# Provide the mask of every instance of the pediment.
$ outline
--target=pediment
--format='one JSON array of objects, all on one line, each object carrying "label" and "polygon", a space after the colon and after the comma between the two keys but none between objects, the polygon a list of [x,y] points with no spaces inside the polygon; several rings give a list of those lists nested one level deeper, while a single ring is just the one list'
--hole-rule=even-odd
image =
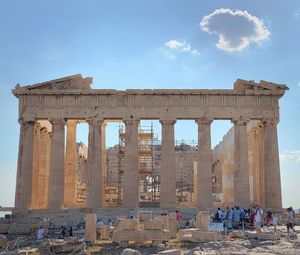
[{"label": "pediment", "polygon": [[48,91],[55,90],[70,90],[74,89],[78,90],[78,89],[82,90],[87,89],[91,89],[91,84],[93,80],[92,77],[88,77],[84,78],[79,74],[71,76],[69,76],[44,82],[25,86],[16,85],[15,90],[19,90],[25,91],[25,90],[29,91],[34,90],[41,90],[45,91],[50,90]]},{"label": "pediment", "polygon": [[234,84],[234,89],[239,90],[273,90],[271,91],[278,90],[288,90],[288,88],[286,85],[282,84],[278,84],[270,82],[265,81],[261,81],[258,83],[251,80],[250,81],[239,79],[238,78]]}]

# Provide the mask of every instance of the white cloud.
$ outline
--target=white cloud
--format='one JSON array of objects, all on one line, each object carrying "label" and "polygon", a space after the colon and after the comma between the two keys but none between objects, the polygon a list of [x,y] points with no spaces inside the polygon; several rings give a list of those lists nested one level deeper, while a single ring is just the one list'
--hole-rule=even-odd
[{"label": "white cloud", "polygon": [[176,52],[176,51],[179,52],[190,53],[192,55],[199,55],[199,53],[197,49],[193,49],[190,44],[186,43],[185,41],[181,42],[176,40],[170,40],[163,45],[171,51]]},{"label": "white cloud", "polygon": [[287,160],[296,161],[300,161],[300,150],[297,150],[293,151],[286,151],[282,153],[280,153],[280,159],[284,161]]},{"label": "white cloud", "polygon": [[298,87],[300,87],[300,82],[299,80]]},{"label": "white cloud", "polygon": [[216,46],[222,50],[231,52],[244,50],[251,43],[258,43],[268,39],[271,34],[269,30],[265,26],[262,20],[250,14],[246,11],[226,9],[221,8],[216,10],[212,13],[204,17],[199,24],[203,31],[207,32],[209,34],[215,34],[219,36],[219,40]]}]

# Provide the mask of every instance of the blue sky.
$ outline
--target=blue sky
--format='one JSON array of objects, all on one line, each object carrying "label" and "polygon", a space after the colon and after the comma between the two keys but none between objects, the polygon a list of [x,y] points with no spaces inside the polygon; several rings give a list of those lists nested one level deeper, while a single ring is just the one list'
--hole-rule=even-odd
[{"label": "blue sky", "polygon": [[[299,61],[300,55],[300,1],[257,1],[178,1],[174,0],[158,1],[25,1],[2,0],[0,4],[0,138],[1,144],[0,149],[0,205],[13,205],[14,196],[19,127],[17,120],[18,101],[11,93],[11,89],[18,83],[25,85],[79,73],[94,78],[93,88],[113,88],[117,89],[136,88],[205,88],[209,89],[232,88],[234,81],[238,78],[249,80],[263,80],[286,84],[291,88],[280,101],[281,113],[281,120],[278,127],[283,197],[284,206],[300,207],[300,200],[297,194],[300,181],[300,129],[299,125],[300,91]],[[176,139],[197,140],[196,124],[190,122],[177,122],[175,131]],[[231,125],[228,121],[216,121],[212,127],[212,143],[217,144]],[[107,136],[107,144],[116,143],[116,125],[110,125]],[[80,125],[77,139],[86,142],[87,136],[87,125]],[[158,122],[153,122],[159,133],[160,129]]]}]

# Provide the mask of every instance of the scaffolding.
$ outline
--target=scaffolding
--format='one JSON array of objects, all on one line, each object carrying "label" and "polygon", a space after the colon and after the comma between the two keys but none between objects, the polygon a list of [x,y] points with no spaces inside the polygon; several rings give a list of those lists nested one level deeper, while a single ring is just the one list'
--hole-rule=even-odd
[{"label": "scaffolding", "polygon": [[[148,206],[155,206],[155,203],[158,203],[159,199],[159,177],[158,170],[159,162],[156,160],[154,151],[156,147],[155,146],[155,141],[158,141],[157,136],[154,132],[154,127],[152,122],[150,126],[139,126],[138,131],[138,150],[139,160],[138,164],[139,174],[139,200],[142,205],[146,207]],[[122,203],[122,186],[124,170],[124,156],[125,134],[125,129],[124,125],[119,125],[119,133],[118,156],[118,204],[121,205]]]}]

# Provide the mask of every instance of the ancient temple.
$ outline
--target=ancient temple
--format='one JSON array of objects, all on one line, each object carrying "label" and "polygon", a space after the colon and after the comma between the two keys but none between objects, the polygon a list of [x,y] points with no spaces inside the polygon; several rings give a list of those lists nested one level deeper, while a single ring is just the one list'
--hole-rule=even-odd
[{"label": "ancient temple", "polygon": [[[237,80],[233,89],[214,90],[200,89],[152,89],[140,90],[130,89],[123,91],[91,88],[92,78],[83,78],[80,74],[27,86],[17,85],[13,93],[19,100],[19,112],[20,134],[15,203],[15,209],[20,211],[34,209],[89,208],[104,208],[105,184],[105,126],[108,121],[121,121],[125,123],[124,171],[122,189],[122,207],[137,208],[139,204],[138,127],[141,119],[156,119],[160,121],[162,128],[160,175],[160,196],[159,200],[161,208],[176,208],[176,186],[174,136],[174,126],[177,120],[195,120],[198,126],[197,171],[194,190],[196,194],[195,208],[210,209],[213,205],[213,190],[219,188],[213,185],[213,171],[222,172],[222,191],[225,201],[245,207],[249,206],[252,202],[259,202],[269,208],[282,208],[277,129],[279,118],[279,100],[288,88],[284,85],[263,81],[257,83],[253,81]],[[78,184],[77,178],[78,150],[76,142],[76,124],[85,121],[89,126],[87,155],[82,154],[85,160],[86,184],[82,189],[86,196],[86,201],[81,201],[76,187],[84,184]],[[230,139],[219,147],[228,149],[226,153],[221,149],[211,150],[211,123],[215,120],[231,120],[234,125]],[[226,169],[226,158],[231,158],[232,165]],[[254,136],[249,141],[249,135]]]}]

